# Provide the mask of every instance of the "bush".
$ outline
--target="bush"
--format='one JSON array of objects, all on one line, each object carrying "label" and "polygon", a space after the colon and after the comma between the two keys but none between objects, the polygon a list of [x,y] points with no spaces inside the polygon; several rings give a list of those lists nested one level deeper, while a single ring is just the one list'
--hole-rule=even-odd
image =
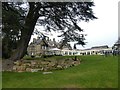
[{"label": "bush", "polygon": [[33,58],[36,57],[32,55],[31,57]]},{"label": "bush", "polygon": [[52,57],[56,55],[42,55],[42,58]]}]

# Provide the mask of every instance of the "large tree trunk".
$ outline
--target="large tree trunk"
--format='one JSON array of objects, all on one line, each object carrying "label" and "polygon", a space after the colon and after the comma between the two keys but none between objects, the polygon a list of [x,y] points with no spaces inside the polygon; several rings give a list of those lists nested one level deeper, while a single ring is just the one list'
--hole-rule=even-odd
[{"label": "large tree trunk", "polygon": [[25,20],[24,28],[21,34],[21,38],[19,42],[18,41],[18,46],[16,50],[15,50],[10,58],[10,60],[15,60],[13,61],[20,60],[22,57],[23,59],[24,54],[25,55],[30,39],[32,34],[34,30],[34,28],[39,17],[37,13],[35,14],[36,13],[32,12],[32,10],[29,10],[29,12]]}]

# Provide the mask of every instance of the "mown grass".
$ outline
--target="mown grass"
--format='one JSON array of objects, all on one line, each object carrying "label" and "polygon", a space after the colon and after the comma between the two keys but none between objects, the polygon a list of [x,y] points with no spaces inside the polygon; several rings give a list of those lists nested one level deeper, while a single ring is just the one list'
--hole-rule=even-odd
[{"label": "mown grass", "polygon": [[[82,59],[82,61],[80,65],[63,70],[57,70],[52,72],[54,73],[50,74],[45,74],[47,75],[42,74],[42,72],[37,72],[33,73],[27,72],[20,73],[14,72],[3,72],[3,84],[2,82],[3,88],[117,88],[118,86],[118,57],[108,56],[110,57],[98,56],[79,56],[80,59]],[[68,58],[65,56],[63,57],[58,57],[61,58]]]}]

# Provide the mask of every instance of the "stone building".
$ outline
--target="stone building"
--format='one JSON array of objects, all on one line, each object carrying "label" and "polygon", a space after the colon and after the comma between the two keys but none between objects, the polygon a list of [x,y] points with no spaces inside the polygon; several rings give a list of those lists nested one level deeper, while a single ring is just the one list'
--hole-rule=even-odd
[{"label": "stone building", "polygon": [[[36,56],[47,55],[64,55],[62,56],[69,55],[104,55],[105,53],[110,54],[112,54],[114,49],[111,47],[109,47],[106,45],[102,46],[98,46],[92,47],[88,49],[78,50],[80,49],[72,49],[71,45],[67,43],[64,45],[62,49],[58,48],[61,46],[62,42],[56,42],[56,40],[54,39],[52,40],[47,37],[43,37],[45,38],[40,39],[42,38],[33,39],[33,42],[31,42],[27,49],[28,53],[28,55],[32,56],[32,55]],[[119,44],[118,42],[114,44],[114,48],[116,47],[116,44],[120,49],[119,45],[120,47],[120,42]]]},{"label": "stone building", "polygon": [[[33,55],[37,56],[36,55],[38,56],[45,55],[62,54],[61,53],[61,52],[59,48],[62,43],[60,42],[56,42],[55,38],[52,39],[54,40],[49,39],[49,37],[45,37],[43,38],[39,38],[35,39],[34,37],[33,42],[31,42],[27,49],[28,55],[32,56]],[[63,49],[68,49],[69,50],[73,48],[69,45],[71,44],[65,43],[67,44],[63,46]]]}]

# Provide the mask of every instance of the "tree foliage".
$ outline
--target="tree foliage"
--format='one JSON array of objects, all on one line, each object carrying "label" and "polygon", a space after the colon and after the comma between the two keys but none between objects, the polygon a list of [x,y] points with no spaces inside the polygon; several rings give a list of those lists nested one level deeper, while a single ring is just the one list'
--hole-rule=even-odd
[{"label": "tree foliage", "polygon": [[96,19],[96,18],[93,14],[93,12],[91,6],[94,6],[94,3],[92,2],[75,2],[77,3],[69,2],[59,2],[59,5],[58,2],[54,3],[46,3],[48,4],[54,7],[50,8],[43,8],[44,12],[44,19],[39,19],[39,23],[40,25],[44,25],[46,29],[47,30],[51,31],[52,30],[57,31],[55,30],[60,30],[62,33],[63,34],[58,37],[63,37],[62,42],[63,42],[60,48],[62,48],[65,44],[66,43],[72,41],[78,41],[77,44],[85,45],[84,39],[85,41],[84,34],[81,34],[77,32],[81,32],[84,30],[80,28],[81,27],[76,24],[82,21],[88,22],[90,20]]},{"label": "tree foliage", "polygon": [[13,3],[9,3],[5,2],[3,3],[2,4],[2,39],[3,37],[2,42],[2,49],[3,53],[2,51],[3,58],[9,58],[11,55],[13,50],[17,48],[17,44],[20,39],[21,35],[22,23],[22,19],[23,21],[24,17],[20,15],[24,15],[20,12],[22,11],[20,7],[16,8],[16,5]]},{"label": "tree foliage", "polygon": [[[20,9],[20,7],[21,3],[11,3],[13,4],[7,3],[3,3],[3,8],[2,8],[4,13],[3,18],[3,32],[4,32],[6,36],[12,37],[13,35],[16,36],[17,40],[17,43],[14,54],[12,54],[11,58],[12,60],[16,60],[22,58],[24,55],[26,50],[31,36],[34,30],[36,24],[37,25],[44,26],[46,31],[51,31],[51,30],[55,31],[59,31],[58,30],[62,32],[62,36],[61,34],[60,37],[63,37],[62,42],[63,42],[60,48],[70,41],[78,41],[78,44],[84,45],[84,39],[85,41],[84,34],[77,33],[83,31],[78,24],[79,22],[83,21],[87,22],[90,20],[96,19],[96,18],[93,13],[92,8],[93,5],[94,7],[94,3],[92,2],[28,2],[29,6],[28,7],[27,14],[25,9]],[[19,34],[20,32],[20,36],[18,39]],[[22,24],[21,21],[21,17],[22,19]],[[10,39],[13,41],[15,40]],[[17,8],[15,7],[16,5],[17,7]],[[9,13],[9,15],[6,14]],[[7,7],[8,9],[5,8]],[[10,13],[11,11],[11,15]],[[23,17],[24,15],[24,19]],[[12,18],[12,22],[11,20]],[[12,36],[9,36],[10,35]]]}]

